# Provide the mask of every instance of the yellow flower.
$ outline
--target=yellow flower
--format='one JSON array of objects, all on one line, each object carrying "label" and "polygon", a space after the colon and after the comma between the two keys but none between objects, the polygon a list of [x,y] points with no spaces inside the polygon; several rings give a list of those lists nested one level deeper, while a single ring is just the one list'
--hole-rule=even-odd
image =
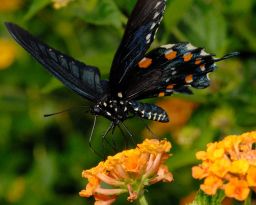
[{"label": "yellow flower", "polygon": [[16,45],[11,41],[6,39],[0,39],[0,70],[9,67],[14,61],[17,53],[16,49]]},{"label": "yellow flower", "polygon": [[53,7],[56,9],[60,9],[67,6],[71,1],[74,1],[72,0],[52,0],[53,2]]},{"label": "yellow flower", "polygon": [[202,164],[192,167],[192,176],[197,179],[204,179],[204,183],[200,187],[206,194],[210,195],[214,195],[218,189],[223,189],[227,197],[234,198],[241,201],[245,200],[249,196],[250,189],[254,191],[256,190],[256,151],[254,146],[256,142],[256,131],[245,133],[239,136],[235,135],[227,136],[221,141],[207,144],[207,151],[199,151],[196,155],[197,159],[202,160]]},{"label": "yellow flower", "polygon": [[168,152],[170,151],[171,145],[168,141],[164,140],[161,141],[153,139],[147,139],[142,143],[137,145],[136,149],[132,149],[121,152],[113,156],[109,156],[106,161],[101,162],[95,167],[91,169],[83,171],[82,177],[87,178],[88,182],[85,189],[80,192],[80,196],[85,197],[94,196],[97,205],[102,204],[111,204],[116,200],[117,196],[123,193],[129,193],[128,201],[132,202],[143,195],[144,191],[144,187],[162,181],[167,182],[171,182],[173,179],[172,175],[164,164],[169,156]]}]

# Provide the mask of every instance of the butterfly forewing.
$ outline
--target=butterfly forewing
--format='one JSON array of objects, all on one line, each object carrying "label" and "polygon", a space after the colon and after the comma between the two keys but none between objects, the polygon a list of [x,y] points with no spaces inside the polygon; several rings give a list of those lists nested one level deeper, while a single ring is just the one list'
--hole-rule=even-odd
[{"label": "butterfly forewing", "polygon": [[137,64],[143,57],[150,46],[153,40],[163,16],[163,14],[166,4],[166,0],[139,0],[136,5],[128,21],[124,35],[120,45],[115,55],[112,65],[110,73],[110,81],[111,91],[113,95],[117,94],[126,88],[128,83],[131,79],[129,77],[133,70]]},{"label": "butterfly forewing", "polygon": [[100,80],[100,75],[98,69],[95,67],[86,65],[64,54],[49,46],[42,42],[20,27],[12,23],[5,23],[10,33],[19,44],[24,48],[39,62],[48,70],[68,87],[75,91],[80,95],[92,101],[96,101],[103,93],[103,89]]}]

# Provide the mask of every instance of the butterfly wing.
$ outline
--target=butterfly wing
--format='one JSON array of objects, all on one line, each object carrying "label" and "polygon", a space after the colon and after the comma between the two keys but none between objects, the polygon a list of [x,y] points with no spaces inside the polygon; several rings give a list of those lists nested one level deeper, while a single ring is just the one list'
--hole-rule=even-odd
[{"label": "butterfly wing", "polygon": [[124,35],[120,45],[115,55],[112,65],[110,73],[110,83],[112,94],[115,95],[125,89],[130,79],[129,76],[137,64],[143,57],[150,46],[153,40],[163,16],[163,14],[166,4],[166,0],[138,0],[138,1],[128,21]]},{"label": "butterfly wing", "polygon": [[100,80],[100,73],[96,67],[89,66],[74,59],[60,52],[55,49],[50,47],[42,42],[20,27],[12,23],[5,23],[8,30],[14,39],[27,51],[40,63],[49,71],[56,77],[65,85],[80,95],[92,101],[96,101],[102,95],[103,91],[103,87]]},{"label": "butterfly wing", "polygon": [[208,87],[210,84],[208,73],[214,71],[216,67],[215,62],[237,55],[239,53],[232,53],[220,58],[214,58],[213,55],[206,53],[204,49],[195,47],[188,43],[180,43],[176,44],[172,44],[163,46],[155,49],[150,52],[140,61],[136,67],[137,72],[134,72],[130,79],[131,79],[129,86],[124,92],[128,99],[140,99],[161,96],[169,96],[174,92],[178,92],[191,94],[193,92],[188,88],[192,86],[192,87],[200,89]]}]

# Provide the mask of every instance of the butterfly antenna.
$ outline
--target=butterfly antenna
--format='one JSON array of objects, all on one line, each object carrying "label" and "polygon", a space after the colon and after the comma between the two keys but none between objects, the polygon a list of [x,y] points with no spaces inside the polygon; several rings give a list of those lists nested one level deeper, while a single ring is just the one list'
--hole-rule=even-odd
[{"label": "butterfly antenna", "polygon": [[[91,107],[89,106],[81,106],[77,107],[72,107],[61,111],[49,114],[44,114],[44,117],[50,117],[56,115],[61,114],[75,110],[75,109],[86,108]],[[87,112],[90,110],[85,111]]]},{"label": "butterfly antenna", "polygon": [[218,62],[232,57],[238,56],[240,53],[238,52],[234,52],[230,53],[226,55],[221,58],[218,58],[214,59],[214,62]]}]

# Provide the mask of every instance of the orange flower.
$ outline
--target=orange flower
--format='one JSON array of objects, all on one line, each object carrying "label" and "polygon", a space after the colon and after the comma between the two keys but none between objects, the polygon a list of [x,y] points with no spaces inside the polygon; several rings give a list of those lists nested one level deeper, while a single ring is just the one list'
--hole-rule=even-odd
[{"label": "orange flower", "polygon": [[172,174],[168,170],[164,163],[169,157],[168,153],[171,149],[171,145],[168,141],[164,140],[161,141],[153,139],[146,139],[142,144],[138,144],[135,149],[127,150],[119,153],[114,156],[109,156],[106,161],[100,163],[95,167],[91,169],[83,171],[82,176],[83,177],[88,179],[88,183],[85,189],[80,192],[80,196],[85,197],[94,196],[97,205],[104,204],[112,204],[116,199],[119,194],[128,193],[129,195],[127,199],[131,202],[142,196],[144,192],[144,187],[156,183],[160,181],[169,182],[173,180]]},{"label": "orange flower", "polygon": [[225,137],[222,141],[207,144],[207,151],[199,151],[196,155],[197,159],[202,160],[202,164],[192,167],[192,176],[197,179],[201,179],[205,178],[204,183],[200,187],[206,194],[210,195],[214,195],[218,189],[223,189],[228,197],[234,198],[241,201],[246,199],[249,195],[250,189],[256,191],[256,151],[254,147],[256,140],[256,131],[252,132],[245,133],[239,136],[233,135]]},{"label": "orange flower", "polygon": [[244,200],[248,197],[250,190],[246,181],[242,180],[238,180],[237,178],[234,178],[228,182],[224,187],[225,193],[227,197],[235,198],[236,199],[240,201],[242,201]]},{"label": "orange flower", "polygon": [[201,190],[203,190],[206,194],[211,195],[217,194],[216,193],[217,189],[219,189],[222,185],[223,184],[221,179],[213,175],[214,176],[210,176],[206,178],[205,178],[204,182],[205,183],[200,185]]}]

